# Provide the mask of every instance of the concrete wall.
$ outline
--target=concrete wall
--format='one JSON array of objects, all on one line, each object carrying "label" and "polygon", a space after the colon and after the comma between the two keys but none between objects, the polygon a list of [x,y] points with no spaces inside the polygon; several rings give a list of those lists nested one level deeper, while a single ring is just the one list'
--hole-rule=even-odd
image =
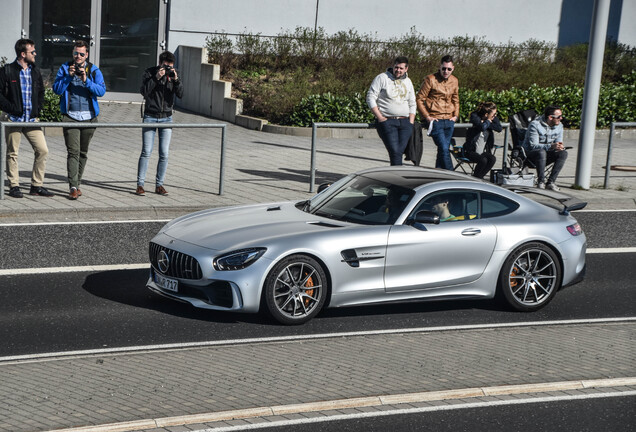
[{"label": "concrete wall", "polygon": [[[180,45],[204,46],[206,36],[211,32],[241,33],[248,32],[274,35],[287,30],[293,31],[297,26],[313,28],[317,16],[317,24],[330,35],[342,30],[354,29],[363,34],[370,34],[381,41],[405,34],[413,27],[426,38],[449,38],[455,36],[482,36],[488,41],[496,43],[521,42],[531,39],[545,40],[563,46],[588,40],[594,0],[535,0],[523,3],[509,0],[490,0],[483,2],[472,0],[451,0],[441,3],[437,0],[404,0],[392,3],[380,0],[236,0],[171,0],[169,45],[173,47]],[[636,0],[612,0],[608,35],[628,45],[636,46]]]},{"label": "concrete wall", "polygon": [[177,100],[176,105],[187,110],[240,125],[250,129],[261,130],[266,121],[242,115],[242,100],[231,97],[231,82],[220,80],[220,66],[207,63],[207,53],[203,47],[179,46],[176,50],[179,71],[184,84],[184,93],[183,98]]}]

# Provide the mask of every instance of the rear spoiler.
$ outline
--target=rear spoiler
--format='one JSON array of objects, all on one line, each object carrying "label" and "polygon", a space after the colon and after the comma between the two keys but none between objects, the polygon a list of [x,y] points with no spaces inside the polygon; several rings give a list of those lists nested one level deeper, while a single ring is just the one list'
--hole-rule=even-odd
[{"label": "rear spoiler", "polygon": [[587,203],[576,198],[556,191],[525,186],[505,185],[500,186],[516,193],[525,194],[529,193],[538,195],[552,199],[558,202],[564,208],[559,213],[563,215],[568,215],[571,211],[580,210],[586,207]]}]

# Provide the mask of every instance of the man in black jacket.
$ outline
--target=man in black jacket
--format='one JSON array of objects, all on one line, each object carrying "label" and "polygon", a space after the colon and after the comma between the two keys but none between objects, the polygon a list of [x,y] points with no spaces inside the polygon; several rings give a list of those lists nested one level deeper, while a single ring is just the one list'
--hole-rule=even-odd
[{"label": "man in black jacket", "polygon": [[[170,51],[164,51],[159,58],[159,65],[145,70],[140,91],[144,98],[145,106],[143,118],[143,123],[172,123],[172,114],[175,97],[181,98],[183,94],[183,86],[177,72],[174,68],[175,57]],[[155,193],[166,196],[168,193],[163,185],[167,169],[169,148],[172,130],[171,128],[159,128],[159,157],[156,174]],[[138,164],[138,170],[136,194],[140,196],[145,196],[144,184],[149,160],[153,147],[156,128],[142,128],[143,144]]]},{"label": "man in black jacket", "polygon": [[[35,63],[36,54],[34,41],[27,39],[20,39],[15,43],[16,60],[0,69],[0,109],[5,112],[11,122],[37,122],[44,101],[45,91],[41,74]],[[35,157],[32,172],[30,194],[50,197],[54,194],[44,188],[43,184],[48,153],[48,148],[41,128],[27,128],[19,127],[7,127],[5,131],[7,147],[6,170],[10,187],[9,196],[16,198],[22,198],[23,194],[20,189],[19,182],[18,153],[22,134],[24,134],[34,150]]]}]

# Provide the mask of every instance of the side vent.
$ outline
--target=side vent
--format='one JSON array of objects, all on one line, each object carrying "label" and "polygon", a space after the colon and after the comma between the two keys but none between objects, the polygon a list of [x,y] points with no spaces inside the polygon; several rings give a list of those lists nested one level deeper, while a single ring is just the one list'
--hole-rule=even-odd
[{"label": "side vent", "polygon": [[360,266],[359,260],[356,253],[354,249],[349,249],[341,251],[341,255],[343,258],[342,262],[346,262],[349,266],[356,268]]}]

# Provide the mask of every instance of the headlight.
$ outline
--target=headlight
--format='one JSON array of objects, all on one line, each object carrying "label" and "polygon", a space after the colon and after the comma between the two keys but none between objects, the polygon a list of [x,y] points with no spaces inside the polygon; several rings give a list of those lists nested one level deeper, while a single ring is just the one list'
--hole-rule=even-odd
[{"label": "headlight", "polygon": [[235,251],[222,255],[214,259],[213,264],[214,268],[219,271],[232,270],[240,270],[246,268],[260,258],[265,252],[267,248],[249,248]]}]

